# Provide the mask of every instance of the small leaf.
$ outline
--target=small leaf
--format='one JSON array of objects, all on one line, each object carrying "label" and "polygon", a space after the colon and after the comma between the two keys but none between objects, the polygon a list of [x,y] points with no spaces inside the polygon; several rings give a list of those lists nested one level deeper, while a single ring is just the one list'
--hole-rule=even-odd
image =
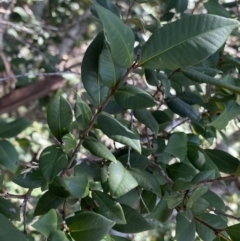
[{"label": "small leaf", "polygon": [[141,147],[139,139],[133,132],[128,129],[114,118],[110,115],[102,112],[99,116],[97,121],[99,127],[102,131],[105,134],[110,138],[118,142],[126,145],[133,148],[135,150],[140,153],[141,151]]},{"label": "small leaf", "polygon": [[13,173],[14,173],[17,171],[19,162],[18,161],[18,154],[16,150],[12,144],[6,140],[0,140],[0,164],[5,167],[10,171]]},{"label": "small leaf", "polygon": [[18,230],[8,219],[1,214],[0,215],[0,224],[1,222],[0,229],[0,240],[3,241],[10,241],[8,240],[15,241],[27,241],[27,240],[23,233]]},{"label": "small leaf", "polygon": [[11,220],[16,220],[20,221],[20,212],[19,207],[16,206],[16,205],[9,201],[5,199],[1,198],[0,199],[0,213],[4,215],[6,217]]},{"label": "small leaf", "polygon": [[96,206],[97,204],[96,212],[117,223],[118,224],[126,224],[126,222],[121,205],[113,200],[111,197],[102,192],[98,191],[94,191],[93,194],[93,198],[95,201]]},{"label": "small leaf", "polygon": [[89,185],[87,176],[83,175],[80,176],[66,177],[65,176],[63,180],[67,188],[72,196],[76,198],[80,198],[85,197],[88,193]]},{"label": "small leaf", "polygon": [[2,119],[0,122],[0,137],[3,138],[9,138],[17,136],[20,133],[29,126],[31,125],[31,121],[30,121],[26,119],[20,118],[11,122],[5,123],[7,122],[2,122]]},{"label": "small leaf", "polygon": [[61,222],[62,222],[61,218],[57,212],[53,209],[50,210],[44,215],[39,218],[38,221],[37,221],[32,225],[37,231],[41,233],[46,237],[47,237],[54,231],[55,231],[60,228],[62,224]]},{"label": "small leaf", "polygon": [[67,165],[68,161],[68,159],[66,155],[61,149],[60,147],[56,145],[52,145],[44,149],[41,154],[39,160],[39,165],[43,175],[45,179],[49,182],[55,178],[63,169]]},{"label": "small leaf", "polygon": [[68,154],[73,151],[76,147],[77,145],[77,141],[75,137],[70,133],[65,135],[64,135],[62,139],[62,144],[64,151]]},{"label": "small leaf", "polygon": [[36,188],[41,187],[42,184],[44,180],[41,170],[33,170],[30,172],[24,173],[19,175],[13,179],[13,182],[17,184],[22,187],[27,188]]},{"label": "small leaf", "polygon": [[140,88],[134,86],[128,85],[127,86],[123,86],[117,90],[117,91],[114,96],[116,101],[118,102],[118,104],[127,109],[141,109],[154,106],[155,104],[154,100],[151,95],[150,95],[146,92]]},{"label": "small leaf", "polygon": [[111,195],[115,197],[119,197],[127,193],[138,185],[137,181],[134,178],[129,172],[129,171],[124,168],[122,164],[118,161],[116,162],[118,163],[111,163],[109,167],[109,178],[108,180],[111,193]]},{"label": "small leaf", "polygon": [[[90,97],[94,100],[96,105],[100,104],[104,100],[107,95],[108,89],[100,80],[99,71],[99,59],[103,46],[104,40],[104,36],[103,32],[100,32],[90,45],[84,55],[81,67],[82,81],[85,89]],[[86,111],[89,112],[89,110]]]},{"label": "small leaf", "polygon": [[69,133],[72,120],[73,116],[71,107],[69,103],[66,99],[61,96],[57,95],[51,102],[48,107],[47,114],[47,121],[51,132],[58,141],[62,141],[61,140],[64,135]]},{"label": "small leaf", "polygon": [[239,160],[228,153],[221,150],[213,149],[215,150],[210,149],[206,149],[205,152],[211,160],[215,163],[218,168],[220,172],[232,174],[233,173],[235,173],[240,163]]},{"label": "small leaf", "polygon": [[[157,69],[172,69],[172,70],[196,64],[201,62],[217,51],[224,43],[231,32],[239,25],[238,21],[224,18],[212,15],[201,14],[182,18],[157,29],[152,35],[146,43],[143,48],[139,65],[146,68]],[[187,56],[187,58],[183,58],[183,56]],[[187,30],[191,29],[191,31]]]},{"label": "small leaf", "polygon": [[75,241],[81,241],[85,240],[98,241],[102,239],[110,230],[115,223],[115,222],[112,221],[98,214],[91,212],[85,212],[75,216],[71,217],[67,219],[66,220],[68,227],[69,227],[71,236],[73,237]]},{"label": "small leaf", "polygon": [[106,9],[95,3],[94,4],[96,9],[99,17],[103,25],[108,44],[109,44],[111,51],[112,57],[115,63],[121,67],[128,68],[132,65],[133,61],[134,53],[134,35],[131,29],[126,25],[114,14]]},{"label": "small leaf", "polygon": [[58,197],[52,194],[48,191],[41,196],[41,197],[38,202],[34,213],[34,216],[42,215],[46,213],[51,209],[55,209],[59,207],[64,201],[66,199],[59,197]]},{"label": "small leaf", "polygon": [[107,147],[102,143],[96,139],[92,137],[86,137],[83,143],[83,147],[90,151],[93,155],[115,162],[116,162],[116,158],[115,157]]},{"label": "small leaf", "polygon": [[145,218],[141,215],[134,209],[126,205],[122,205],[122,207],[125,217],[127,223],[125,224],[118,224],[113,227],[113,229],[119,232],[126,233],[137,233],[153,229],[154,227],[147,222]]},{"label": "small leaf", "polygon": [[139,109],[141,110],[134,110],[133,113],[136,118],[142,123],[144,124],[151,130],[155,133],[155,137],[157,136],[159,129],[159,125],[158,123],[153,116],[148,110],[144,109]]}]

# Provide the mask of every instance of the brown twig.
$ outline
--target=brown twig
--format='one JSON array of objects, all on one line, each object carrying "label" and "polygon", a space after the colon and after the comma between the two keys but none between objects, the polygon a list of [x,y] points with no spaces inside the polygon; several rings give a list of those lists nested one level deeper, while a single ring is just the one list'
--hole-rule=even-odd
[{"label": "brown twig", "polygon": [[239,177],[234,174],[230,174],[232,175],[221,177],[217,177],[219,178],[205,180],[201,181],[194,186],[197,186],[201,184],[215,183],[218,182],[222,181],[231,180],[238,178]]},{"label": "brown twig", "polygon": [[[127,20],[133,7],[136,1],[137,0],[133,0],[131,4],[130,3],[126,16],[126,18]],[[130,1],[131,1],[132,0],[130,0]]]},{"label": "brown twig", "polygon": [[240,221],[240,217],[236,217],[232,215],[230,215],[218,210],[210,208],[208,208],[209,210],[215,212],[213,213],[218,214],[229,218],[234,219],[238,221]]},{"label": "brown twig", "polygon": [[198,0],[200,1],[197,1],[191,13],[194,14],[194,13],[203,0]]}]

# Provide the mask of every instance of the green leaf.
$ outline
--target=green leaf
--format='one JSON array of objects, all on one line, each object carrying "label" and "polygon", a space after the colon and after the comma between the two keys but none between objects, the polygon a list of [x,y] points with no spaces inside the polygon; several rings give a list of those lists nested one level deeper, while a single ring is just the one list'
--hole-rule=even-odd
[{"label": "green leaf", "polygon": [[133,148],[135,150],[140,153],[141,151],[141,147],[139,138],[132,132],[110,115],[106,113],[102,112],[99,116],[97,122],[98,122],[98,126],[102,131],[105,134],[110,138],[118,142],[126,145]]},{"label": "green leaf", "polygon": [[131,29],[126,25],[114,14],[106,9],[95,3],[94,4],[96,9],[99,17],[103,25],[104,31],[111,51],[112,57],[115,63],[121,67],[128,68],[132,65],[134,56],[134,35]]},{"label": "green leaf", "polygon": [[88,104],[86,104],[77,94],[77,99],[75,104],[75,108],[74,108],[76,120],[81,130],[82,130],[86,129],[89,125],[90,122],[92,118],[92,112]]},{"label": "green leaf", "polygon": [[137,205],[137,204],[139,201],[139,195],[137,190],[136,189],[132,189],[132,190],[128,192],[124,195],[116,199],[116,200],[122,204],[128,205],[129,206],[133,206]]},{"label": "green leaf", "polygon": [[26,119],[20,118],[10,122],[6,123],[4,120],[4,123],[1,119],[0,124],[0,137],[3,138],[9,138],[17,136],[20,133],[29,126],[31,125],[31,121],[30,121]]},{"label": "green leaf", "polygon": [[62,139],[62,144],[64,151],[68,154],[73,151],[76,147],[77,145],[77,141],[75,137],[70,133],[65,135],[64,135]]},{"label": "green leaf", "polygon": [[141,215],[142,214],[146,214],[146,213],[148,214],[152,212],[155,208],[157,199],[157,195],[156,195],[151,191],[149,191],[143,190],[140,195],[141,195],[140,206]]},{"label": "green leaf", "polygon": [[182,13],[186,10],[187,10],[188,4],[188,0],[177,0],[177,3],[176,8],[177,12]]},{"label": "green leaf", "polygon": [[214,85],[218,87],[226,89],[231,91],[234,93],[240,93],[239,81],[227,76],[221,79],[217,79],[200,72],[192,68],[183,68],[181,70],[184,75],[195,82],[202,84],[203,83]]},{"label": "green leaf", "polygon": [[177,193],[173,193],[171,196],[167,197],[166,198],[167,205],[169,209],[173,209],[178,206],[178,205],[182,203],[184,197],[183,194],[179,193],[181,194]]},{"label": "green leaf", "polygon": [[181,162],[186,156],[187,154],[187,135],[184,133],[175,133],[170,136],[170,137],[166,148],[164,152],[168,153],[179,158]]},{"label": "green leaf", "polygon": [[160,201],[155,208],[151,214],[146,217],[149,219],[154,219],[159,221],[163,223],[167,221],[170,217],[173,211],[173,209],[170,209],[168,208],[166,198],[168,195],[165,194],[161,199]]},{"label": "green leaf", "polygon": [[127,86],[123,86],[119,89],[117,91],[114,96],[116,101],[118,102],[118,104],[126,109],[141,109],[151,107],[155,105],[155,103],[153,97],[146,92],[140,88],[134,86],[128,85]]},{"label": "green leaf", "polygon": [[62,137],[66,134],[68,134],[70,130],[70,126],[72,122],[73,115],[72,114],[72,109],[69,103],[66,99],[61,96],[57,95],[51,102],[48,107],[47,114],[47,121],[51,132],[58,141],[61,141]]},{"label": "green leaf", "polygon": [[[141,54],[141,58],[139,63],[142,67],[154,69],[172,69],[172,70],[199,63],[206,59],[217,51],[224,43],[229,35],[238,25],[238,21],[224,18],[212,15],[201,14],[199,15],[194,15],[177,20],[162,27],[156,30],[149,39],[144,46]],[[188,56],[185,58],[182,56]]]},{"label": "green leaf", "polygon": [[232,240],[233,241],[237,241],[239,240],[240,230],[240,224],[236,224],[228,227],[227,228],[226,230],[228,234]]},{"label": "green leaf", "polygon": [[179,241],[193,241],[195,237],[195,223],[194,219],[189,219],[181,213],[178,213],[176,219],[176,240]]},{"label": "green leaf", "polygon": [[126,233],[135,233],[142,232],[144,231],[153,229],[154,227],[147,222],[145,218],[134,209],[126,205],[122,205],[122,207],[125,217],[127,223],[125,224],[118,224],[113,227],[113,229],[119,232]]},{"label": "green leaf", "polygon": [[0,164],[5,167],[10,171],[13,173],[14,173],[17,171],[19,162],[18,159],[18,154],[16,150],[12,144],[6,140],[0,140]]},{"label": "green leaf", "polygon": [[7,200],[2,198],[0,198],[0,213],[2,214],[9,219],[13,220],[17,220],[20,221],[20,212],[19,207],[18,207],[14,204]]},{"label": "green leaf", "polygon": [[[144,169],[148,166],[150,162],[148,158],[147,157],[143,155],[139,155],[138,153],[131,153],[130,158],[130,163],[131,167],[135,167],[140,169]],[[127,165],[128,159],[128,154],[126,154],[122,156],[117,159],[125,166]]]},{"label": "green leaf", "polygon": [[1,222],[0,229],[0,240],[3,241],[10,241],[8,240],[15,241],[27,241],[27,240],[23,233],[18,230],[8,219],[1,214],[0,215],[0,224]]},{"label": "green leaf", "polygon": [[65,177],[64,178],[63,180],[65,184],[71,195],[76,198],[81,198],[87,195],[88,193],[89,185],[87,176],[83,175],[79,176]]},{"label": "green leaf", "polygon": [[84,141],[82,145],[83,145],[83,147],[90,151],[93,155],[115,162],[116,162],[116,158],[115,157],[111,152],[103,143],[92,137],[86,137]]},{"label": "green leaf", "polygon": [[63,178],[56,176],[58,177],[55,177],[53,181],[49,184],[49,192],[53,195],[58,196],[56,197],[67,198],[70,196],[70,193],[66,187],[64,182],[63,179]]},{"label": "green leaf", "polygon": [[53,145],[44,149],[41,154],[39,160],[39,166],[45,179],[49,182],[53,180],[63,169],[67,165],[68,161],[68,159],[66,155],[59,146],[55,145]]},{"label": "green leaf", "polygon": [[192,180],[192,184],[193,183],[195,184],[205,180],[212,179],[216,178],[215,177],[215,171],[213,170],[205,170],[207,171],[202,171],[200,172],[195,176],[194,177]]},{"label": "green leaf", "polygon": [[46,237],[47,237],[54,231],[55,231],[61,227],[62,223],[61,216],[53,209],[50,210],[44,215],[39,218],[32,226],[39,232],[41,233]]},{"label": "green leaf", "polygon": [[97,207],[96,210],[96,212],[117,223],[118,224],[126,224],[126,222],[121,205],[117,202],[116,202],[109,196],[102,192],[98,191],[94,191],[93,194],[93,198]]},{"label": "green leaf", "polygon": [[152,190],[151,191],[156,194],[160,197],[161,197],[161,189],[159,184],[157,180],[154,175],[153,175],[146,171],[136,168],[131,168],[129,171],[136,180],[139,186],[148,191]]},{"label": "green leaf", "polygon": [[157,74],[154,70],[150,69],[145,69],[144,72],[145,70],[145,75],[147,83],[150,85],[158,87],[157,86],[159,85],[159,81],[157,77]]},{"label": "green leaf", "polygon": [[209,190],[204,194],[202,195],[202,199],[203,197],[209,204],[209,206],[216,209],[224,212],[226,208],[224,203],[222,199],[218,195],[213,192]]},{"label": "green leaf", "polygon": [[117,236],[112,236],[114,240],[115,241],[129,241],[131,240],[123,237]]},{"label": "green leaf", "polygon": [[49,241],[69,241],[69,239],[67,237],[65,232],[58,230],[53,232],[52,232],[49,237],[48,240]]},{"label": "green leaf", "polygon": [[54,195],[48,191],[42,195],[37,204],[36,208],[34,212],[34,216],[42,215],[46,213],[51,209],[55,209],[59,207],[64,201],[65,199]]},{"label": "green leaf", "polygon": [[89,163],[83,162],[79,165],[75,166],[74,171],[74,175],[77,176],[87,176],[89,180],[100,180],[100,177],[101,169],[98,164],[96,164],[91,162]]},{"label": "green leaf", "polygon": [[201,116],[200,112],[190,105],[180,99],[181,98],[175,97],[168,97],[170,98],[166,98],[166,101],[165,99],[167,105],[170,110],[182,117],[187,117],[194,121],[198,122]]},{"label": "green leaf", "polygon": [[206,149],[205,152],[208,156],[215,164],[218,168],[220,172],[232,174],[235,173],[240,163],[239,160],[228,153],[225,152],[221,150],[213,149],[215,150],[210,149]]},{"label": "green leaf", "polygon": [[109,10],[115,14],[116,16],[120,17],[119,11],[118,10],[115,4],[114,4],[109,0],[96,0],[96,2],[105,8]]},{"label": "green leaf", "polygon": [[194,189],[190,195],[190,196],[187,201],[186,206],[188,208],[192,208],[193,205],[195,201],[205,193],[208,191],[209,187],[208,185],[200,185],[198,188]]},{"label": "green leaf", "polygon": [[220,4],[216,0],[212,0],[204,3],[204,7],[207,9],[208,13],[212,14],[217,15],[228,18],[231,17],[230,13]]},{"label": "green leaf", "polygon": [[[103,46],[104,41],[104,37],[103,32],[100,32],[90,45],[84,55],[81,67],[82,80],[84,87],[86,90],[88,94],[96,103],[96,104],[100,104],[104,100],[107,95],[108,89],[100,80],[99,71],[99,59]],[[89,113],[89,110],[86,111]]]},{"label": "green leaf", "polygon": [[109,179],[108,179],[111,195],[117,198],[125,194],[134,188],[137,187],[138,183],[130,173],[129,171],[124,168],[122,164],[118,161],[116,162],[118,163],[111,163],[109,166]]},{"label": "green leaf", "polygon": [[192,211],[194,212],[199,212],[197,213],[202,212],[208,207],[209,207],[209,203],[203,198],[201,197],[199,198],[194,202],[192,206]]},{"label": "green leaf", "polygon": [[115,222],[112,221],[98,214],[91,212],[85,212],[75,216],[71,217],[65,220],[70,230],[71,235],[75,241],[81,241],[85,240],[98,241],[102,239],[110,230],[115,223]]},{"label": "green leaf", "polygon": [[140,109],[138,110],[134,110],[133,113],[136,118],[142,123],[146,125],[147,127],[155,133],[155,137],[157,136],[159,129],[159,125],[158,123],[153,116],[148,110],[144,109]]}]

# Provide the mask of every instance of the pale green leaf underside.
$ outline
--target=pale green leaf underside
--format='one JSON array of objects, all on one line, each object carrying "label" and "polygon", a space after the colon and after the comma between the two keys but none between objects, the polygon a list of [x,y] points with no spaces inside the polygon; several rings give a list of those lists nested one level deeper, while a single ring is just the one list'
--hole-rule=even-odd
[{"label": "pale green leaf underside", "polygon": [[238,26],[239,22],[234,20],[212,15],[200,14],[202,15],[194,15],[189,17],[185,17],[156,30],[148,40],[143,48],[139,65],[140,65],[146,68],[159,69],[175,69],[196,64],[204,60],[218,50],[224,43],[231,32]]}]

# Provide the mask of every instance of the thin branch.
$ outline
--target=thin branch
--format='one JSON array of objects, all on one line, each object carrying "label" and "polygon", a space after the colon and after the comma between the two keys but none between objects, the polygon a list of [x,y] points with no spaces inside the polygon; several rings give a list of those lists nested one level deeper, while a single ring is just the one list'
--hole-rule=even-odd
[{"label": "thin branch", "polygon": [[239,177],[234,174],[230,174],[232,175],[221,177],[217,177],[219,178],[204,180],[199,182],[194,186],[197,186],[201,184],[215,183],[218,182],[222,181],[231,180],[238,178]]},{"label": "thin branch", "polygon": [[21,195],[8,193],[9,192],[4,192],[6,193],[2,193],[1,192],[0,197],[5,198],[20,199],[25,199],[26,195],[26,194]]},{"label": "thin branch", "polygon": [[[133,0],[131,4],[130,3],[126,16],[126,18],[127,20],[133,7],[136,1],[137,0]],[[132,0],[130,0],[130,1],[131,1]]]},{"label": "thin branch", "polygon": [[202,0],[198,0],[200,1],[197,1],[191,13],[194,14],[194,13],[198,7],[201,3],[202,2],[204,1]]},{"label": "thin branch", "polygon": [[142,201],[144,207],[147,211],[150,215],[150,212],[144,200],[143,199],[141,194],[137,188],[137,192],[139,196],[141,201]]},{"label": "thin branch", "polygon": [[[127,167],[130,168],[131,168],[131,162],[130,164],[131,154],[131,147],[128,147],[128,151],[127,162]],[[132,132],[133,129],[133,112],[131,109],[130,118],[130,128]]]},{"label": "thin branch", "polygon": [[240,221],[240,217],[235,217],[237,216],[230,215],[218,210],[210,208],[208,208],[209,210],[215,212],[213,213],[218,214],[229,218],[234,219],[238,221]]},{"label": "thin branch", "polygon": [[165,180],[170,186],[172,186],[174,182],[172,180],[165,172],[161,166],[153,162],[150,162],[150,166],[156,169]]},{"label": "thin branch", "polygon": [[135,69],[137,65],[137,60],[126,72],[122,78],[116,85],[117,86],[113,87],[110,93],[106,98],[102,104],[100,105],[99,106],[96,113],[93,117],[89,125],[83,132],[80,137],[80,140],[77,146],[73,152],[69,162],[68,163],[67,167],[64,169],[60,175],[61,176],[65,175],[68,171],[72,164],[83,142],[88,135],[89,132],[92,128],[95,122],[102,111],[106,106],[112,97],[115,93],[120,87],[121,85],[126,79],[133,69]]},{"label": "thin branch", "polygon": [[179,126],[183,124],[188,121],[189,121],[189,118],[179,118],[173,121],[166,127],[165,128],[163,132],[168,134],[169,133]]}]

